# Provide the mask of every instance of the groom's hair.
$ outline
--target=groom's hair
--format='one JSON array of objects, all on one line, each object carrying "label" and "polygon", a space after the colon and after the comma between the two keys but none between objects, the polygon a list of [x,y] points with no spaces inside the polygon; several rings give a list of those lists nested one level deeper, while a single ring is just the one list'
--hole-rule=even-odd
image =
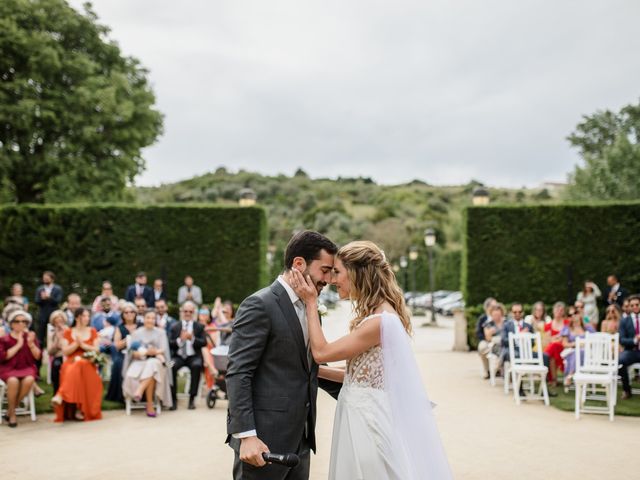
[{"label": "groom's hair", "polygon": [[322,250],[324,250],[328,253],[334,255],[337,253],[338,249],[336,245],[324,235],[314,231],[305,230],[297,233],[291,238],[286,248],[284,257],[285,263],[285,267],[287,270],[292,268],[294,258],[301,257],[309,264],[314,260],[318,259]]}]

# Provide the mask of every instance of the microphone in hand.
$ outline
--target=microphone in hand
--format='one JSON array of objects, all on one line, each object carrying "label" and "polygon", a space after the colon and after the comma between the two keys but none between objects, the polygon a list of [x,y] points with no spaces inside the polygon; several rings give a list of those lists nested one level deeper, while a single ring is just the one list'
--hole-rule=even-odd
[{"label": "microphone in hand", "polygon": [[299,462],[299,458],[296,454],[290,453],[286,454],[262,453],[262,457],[266,462],[279,464],[291,468],[297,466]]}]

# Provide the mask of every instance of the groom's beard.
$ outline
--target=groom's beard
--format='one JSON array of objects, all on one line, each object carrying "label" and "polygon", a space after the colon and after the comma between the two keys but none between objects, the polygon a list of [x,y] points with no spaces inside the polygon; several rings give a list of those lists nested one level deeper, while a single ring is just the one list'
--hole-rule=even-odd
[{"label": "groom's beard", "polygon": [[305,276],[309,276],[313,282],[316,288],[318,295],[319,295],[327,284],[327,283],[321,280],[317,280],[307,269],[303,274]]}]

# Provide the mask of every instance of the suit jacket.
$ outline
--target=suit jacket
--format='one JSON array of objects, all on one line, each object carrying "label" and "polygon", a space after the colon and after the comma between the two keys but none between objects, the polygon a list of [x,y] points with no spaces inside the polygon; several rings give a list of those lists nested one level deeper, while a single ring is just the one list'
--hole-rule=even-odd
[{"label": "suit jacket", "polygon": [[618,306],[622,307],[624,300],[628,295],[628,291],[620,285],[616,293],[616,297],[615,302],[609,302],[609,295],[611,291],[611,287],[607,288],[603,297],[605,305],[610,305],[614,303],[618,303]]},{"label": "suit jacket", "polygon": [[[193,332],[194,338],[192,339],[195,355],[202,358],[202,353],[201,349],[207,344],[206,337],[203,325],[196,320],[193,320]],[[169,340],[169,344],[172,358],[178,356],[178,352],[180,347],[177,342],[178,339],[182,330],[182,320],[178,320],[170,327]]]},{"label": "suit jacket", "polygon": [[619,326],[619,343],[623,346],[625,350],[631,351],[637,349],[638,345],[634,343],[635,334],[635,324],[634,319],[632,315],[625,315],[621,320]]},{"label": "suit jacket", "polygon": [[[192,296],[192,301],[199,305],[203,303],[202,293],[201,288],[196,285],[193,285],[190,292]],[[189,292],[188,286],[184,285],[179,288],[178,295],[178,304],[181,305],[188,300],[187,296]]]},{"label": "suit jacket", "polygon": [[[516,323],[514,319],[510,319],[504,324],[501,336],[501,340],[503,352],[506,354],[507,359],[509,355],[509,348],[508,337],[509,333],[518,333],[518,329]],[[522,332],[535,333],[533,326],[529,323],[523,321],[523,327]],[[517,345],[516,347],[516,353],[518,350]]]},{"label": "suit jacket", "polygon": [[[142,296],[145,300],[147,307],[152,308],[155,306],[155,299],[153,289],[146,284],[143,288]],[[136,284],[127,287],[125,295],[125,299],[129,302],[134,303],[136,296]]]},{"label": "suit jacket", "polygon": [[53,284],[50,297],[46,299],[41,299],[41,294],[45,289],[44,284],[38,287],[35,294],[35,302],[39,307],[39,316],[40,322],[44,322],[48,324],[50,314],[58,308],[63,299],[63,290],[59,285]]},{"label": "suit jacket", "polygon": [[[274,452],[295,452],[305,432],[311,449],[315,452],[316,445],[315,432],[318,365],[307,357],[302,330],[298,317],[285,288],[276,280],[272,285],[257,292],[244,300],[239,309],[233,324],[229,352],[229,361],[226,379],[228,398],[227,441],[235,451],[239,450],[240,442],[231,435],[256,429],[257,436]],[[322,382],[327,390],[336,395],[340,385],[332,382]]]}]

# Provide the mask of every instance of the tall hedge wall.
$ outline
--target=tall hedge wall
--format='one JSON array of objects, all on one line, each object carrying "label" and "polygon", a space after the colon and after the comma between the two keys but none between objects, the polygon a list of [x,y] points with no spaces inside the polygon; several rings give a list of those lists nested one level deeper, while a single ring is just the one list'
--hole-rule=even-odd
[{"label": "tall hedge wall", "polygon": [[175,302],[178,290],[186,274],[191,274],[203,291],[205,302],[212,302],[216,295],[238,302],[267,282],[266,255],[267,223],[264,210],[257,207],[245,208],[192,205],[168,206],[130,206],[116,205],[78,206],[63,205],[59,206],[7,206],[0,209],[0,295],[7,295],[12,282],[21,282],[25,287],[25,294],[32,299],[43,270],[53,270],[66,293],[77,291],[86,303],[100,293],[101,282],[106,279],[112,281],[116,295],[123,296],[126,286],[132,284],[136,271],[143,270],[147,273],[150,285],[155,277],[165,277],[169,299]]},{"label": "tall hedge wall", "polygon": [[467,305],[479,304],[488,296],[494,296],[504,302],[521,301],[529,304],[539,300],[549,303],[560,300],[572,302],[586,279],[593,280],[604,290],[608,273],[617,272],[624,286],[632,292],[640,291],[640,202],[581,205],[535,206],[505,206],[470,207],[465,212],[464,248],[462,262],[462,283]]}]

